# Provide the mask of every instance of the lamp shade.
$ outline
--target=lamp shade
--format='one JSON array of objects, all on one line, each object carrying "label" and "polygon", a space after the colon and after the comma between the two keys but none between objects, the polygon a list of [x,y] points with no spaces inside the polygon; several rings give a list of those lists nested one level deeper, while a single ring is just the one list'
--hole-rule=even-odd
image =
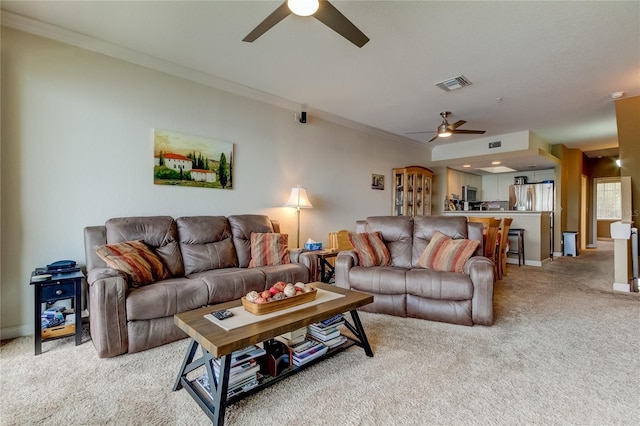
[{"label": "lamp shade", "polygon": [[313,207],[309,200],[305,188],[298,187],[291,188],[290,198],[284,206],[286,207],[305,208],[311,208]]}]

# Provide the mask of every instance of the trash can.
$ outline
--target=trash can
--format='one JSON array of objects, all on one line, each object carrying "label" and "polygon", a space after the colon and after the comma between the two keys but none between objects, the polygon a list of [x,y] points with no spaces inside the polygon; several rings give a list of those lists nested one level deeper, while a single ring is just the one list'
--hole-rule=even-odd
[{"label": "trash can", "polygon": [[563,256],[574,256],[574,257],[579,255],[578,242],[578,232],[567,231],[563,231]]}]

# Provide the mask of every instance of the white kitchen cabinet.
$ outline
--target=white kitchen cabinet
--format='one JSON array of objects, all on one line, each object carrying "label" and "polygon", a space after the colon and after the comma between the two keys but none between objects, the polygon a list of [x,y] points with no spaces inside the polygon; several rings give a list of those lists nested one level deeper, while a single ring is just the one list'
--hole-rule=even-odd
[{"label": "white kitchen cabinet", "polygon": [[547,169],[543,170],[540,170],[534,171],[534,175],[533,180],[535,182],[541,182],[547,180],[555,180],[555,169]]},{"label": "white kitchen cabinet", "polygon": [[482,176],[475,175],[468,173],[458,171],[451,169],[447,169],[447,197],[451,198],[453,194],[457,194],[461,199],[462,195],[462,186],[466,185],[474,187],[481,189],[483,185]]},{"label": "white kitchen cabinet", "polygon": [[479,200],[484,201],[491,201],[498,200],[498,174],[494,174],[490,175],[482,175],[482,182],[481,193],[479,196]]},{"label": "white kitchen cabinet", "polygon": [[509,201],[509,186],[513,184],[515,176],[523,176],[523,174],[508,173],[498,174],[497,191],[497,196],[496,200],[503,201]]}]

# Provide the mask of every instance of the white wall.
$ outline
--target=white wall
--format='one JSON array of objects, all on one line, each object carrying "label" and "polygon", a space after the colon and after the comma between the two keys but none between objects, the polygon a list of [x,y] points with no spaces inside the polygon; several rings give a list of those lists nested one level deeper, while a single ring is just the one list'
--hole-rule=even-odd
[{"label": "white wall", "polygon": [[[266,214],[281,221],[282,231],[290,234],[295,245],[296,220],[294,210],[280,207],[287,199],[291,187],[299,184],[307,188],[314,209],[302,211],[301,241],[310,237],[327,243],[329,231],[353,227],[355,220],[371,215],[383,215],[391,213],[391,168],[416,164],[428,166],[428,149],[400,139],[365,132],[309,116],[305,125],[294,122],[293,112],[75,47],[14,30],[2,28],[2,88],[1,219],[2,231],[0,299],[2,339],[33,333],[33,290],[28,283],[32,269],[66,257],[84,264],[83,227],[104,223],[107,218],[134,215],[223,215],[247,213]],[[234,190],[218,190],[153,185],[153,127],[226,140],[234,143]],[[371,173],[386,175],[385,191],[370,189]]]}]

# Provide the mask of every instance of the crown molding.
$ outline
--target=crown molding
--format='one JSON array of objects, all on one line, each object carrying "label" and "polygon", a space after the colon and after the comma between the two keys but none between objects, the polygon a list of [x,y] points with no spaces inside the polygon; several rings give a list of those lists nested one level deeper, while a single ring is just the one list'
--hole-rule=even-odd
[{"label": "crown molding", "polygon": [[[83,34],[69,30],[11,12],[2,10],[1,15],[2,26],[25,32],[98,53],[197,83],[295,112],[299,112],[301,103],[290,100],[236,83],[177,64]],[[313,115],[324,120],[347,127],[401,142],[414,144],[424,147],[424,145],[412,139],[406,138],[378,129],[320,110],[311,108],[307,110]]]}]

